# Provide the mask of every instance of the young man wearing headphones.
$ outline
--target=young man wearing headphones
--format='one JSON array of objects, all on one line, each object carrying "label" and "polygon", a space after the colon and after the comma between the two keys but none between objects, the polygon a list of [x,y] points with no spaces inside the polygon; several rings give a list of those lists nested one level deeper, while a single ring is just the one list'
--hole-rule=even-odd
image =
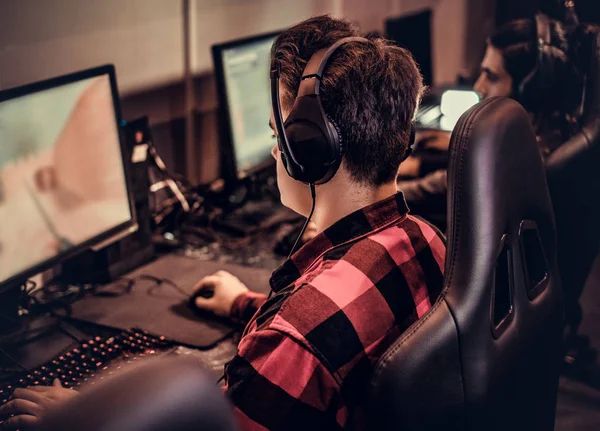
[{"label": "young man wearing headphones", "polygon": [[[235,357],[225,368],[226,388],[243,429],[315,430],[320,429],[365,429],[364,408],[370,374],[377,360],[409,326],[426,313],[442,291],[445,247],[442,237],[427,223],[410,215],[402,193],[396,193],[396,172],[409,149],[414,113],[423,89],[421,74],[409,52],[379,37],[363,38],[349,22],[322,15],[303,22],[280,34],[272,49],[272,88],[273,114],[270,121],[276,141],[272,153],[277,162],[277,178],[283,204],[314,221],[319,233],[272,274],[270,298],[251,292],[233,275],[221,271],[198,282],[193,300],[197,307],[247,323]],[[33,401],[27,392],[15,393],[14,400],[5,405],[6,412],[19,414],[5,423],[8,428],[36,422],[46,400],[58,400],[74,394],[56,384]],[[198,294],[212,289],[209,299]]]},{"label": "young man wearing headphones", "polygon": [[244,429],[325,429],[364,428],[364,405],[371,371],[378,358],[403,332],[432,306],[442,288],[445,250],[443,239],[430,225],[410,215],[402,194],[396,191],[396,171],[409,148],[413,116],[423,89],[421,76],[410,53],[379,37],[362,38],[354,27],[346,21],[324,16],[307,20],[280,34],[272,49],[272,84],[273,114],[270,122],[277,140],[272,153],[277,162],[277,178],[283,204],[314,221],[319,233],[271,275],[272,296],[268,298],[251,292],[232,274],[221,272],[200,281],[196,290],[214,289],[212,298],[195,297],[197,307],[248,323],[234,358],[225,369],[227,389]]},{"label": "young man wearing headphones", "polygon": [[[489,37],[486,51],[481,64],[481,73],[474,86],[474,90],[480,94],[482,99],[498,96],[515,98],[529,112],[539,145],[541,155],[545,158],[576,131],[575,115],[581,99],[581,78],[569,56],[570,49],[566,31],[562,24],[539,13],[534,19],[520,19],[511,21],[499,27]],[[404,191],[407,201],[416,213],[436,222],[443,230],[446,217],[446,158],[438,157],[431,163],[425,158],[420,158],[419,149],[400,167],[398,188]],[[440,133],[438,137],[425,145],[441,151],[448,150],[450,134]]]}]

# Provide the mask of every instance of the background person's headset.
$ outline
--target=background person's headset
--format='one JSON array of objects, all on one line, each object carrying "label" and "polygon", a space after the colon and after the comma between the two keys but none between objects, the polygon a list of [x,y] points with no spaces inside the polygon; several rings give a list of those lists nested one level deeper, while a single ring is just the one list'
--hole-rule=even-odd
[{"label": "background person's headset", "polygon": [[530,73],[523,78],[517,87],[517,95],[516,99],[524,106],[530,109],[534,108],[539,109],[543,108],[544,102],[548,98],[549,94],[556,85],[562,71],[566,70],[569,66],[570,62],[566,53],[560,48],[551,44],[551,35],[550,20],[546,14],[538,13],[535,18],[537,33],[535,42],[536,60],[536,64]]},{"label": "background person's headset", "polygon": [[[327,115],[323,107],[320,95],[320,87],[323,76],[323,72],[332,54],[341,46],[347,43],[355,42],[368,43],[368,39],[361,37],[347,37],[339,40],[330,47],[318,51],[312,55],[303,72],[297,96],[287,119],[283,122],[279,92],[280,64],[276,61],[271,71],[271,96],[278,141],[278,146],[281,153],[282,162],[289,176],[298,181],[309,184],[323,184],[329,181],[336,173],[341,163],[345,149],[345,145],[340,130],[331,117]],[[414,140],[414,126],[412,127],[409,148]]]}]

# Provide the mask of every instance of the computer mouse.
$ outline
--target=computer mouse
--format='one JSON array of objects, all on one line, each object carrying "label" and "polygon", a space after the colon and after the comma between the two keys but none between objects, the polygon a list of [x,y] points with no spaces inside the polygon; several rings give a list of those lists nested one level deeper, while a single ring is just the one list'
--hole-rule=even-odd
[{"label": "computer mouse", "polygon": [[210,288],[206,288],[195,292],[190,298],[189,303],[190,307],[195,310],[199,310],[196,304],[196,298],[200,297],[208,299],[214,296],[214,289]]}]

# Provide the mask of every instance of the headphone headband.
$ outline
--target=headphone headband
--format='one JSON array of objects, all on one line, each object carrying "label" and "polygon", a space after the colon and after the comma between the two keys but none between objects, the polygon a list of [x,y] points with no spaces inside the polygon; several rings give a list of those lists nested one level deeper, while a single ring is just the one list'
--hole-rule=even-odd
[{"label": "headphone headband", "polygon": [[368,42],[368,39],[361,37],[347,37],[339,40],[329,47],[315,52],[308,62],[304,70],[298,92],[298,97],[313,94],[319,95],[320,89],[320,85],[323,75],[324,70],[332,54],[341,46],[347,43],[356,42]]}]

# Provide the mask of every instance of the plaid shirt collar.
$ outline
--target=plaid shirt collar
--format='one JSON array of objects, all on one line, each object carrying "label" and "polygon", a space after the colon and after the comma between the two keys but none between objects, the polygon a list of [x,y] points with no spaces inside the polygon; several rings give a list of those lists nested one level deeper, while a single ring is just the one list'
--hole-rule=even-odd
[{"label": "plaid shirt collar", "polygon": [[329,227],[303,246],[289,259],[273,272],[270,281],[271,288],[276,293],[289,286],[304,274],[323,254],[337,246],[356,240],[393,224],[405,217],[409,210],[402,193],[398,192],[397,194],[352,213],[346,216]]}]

